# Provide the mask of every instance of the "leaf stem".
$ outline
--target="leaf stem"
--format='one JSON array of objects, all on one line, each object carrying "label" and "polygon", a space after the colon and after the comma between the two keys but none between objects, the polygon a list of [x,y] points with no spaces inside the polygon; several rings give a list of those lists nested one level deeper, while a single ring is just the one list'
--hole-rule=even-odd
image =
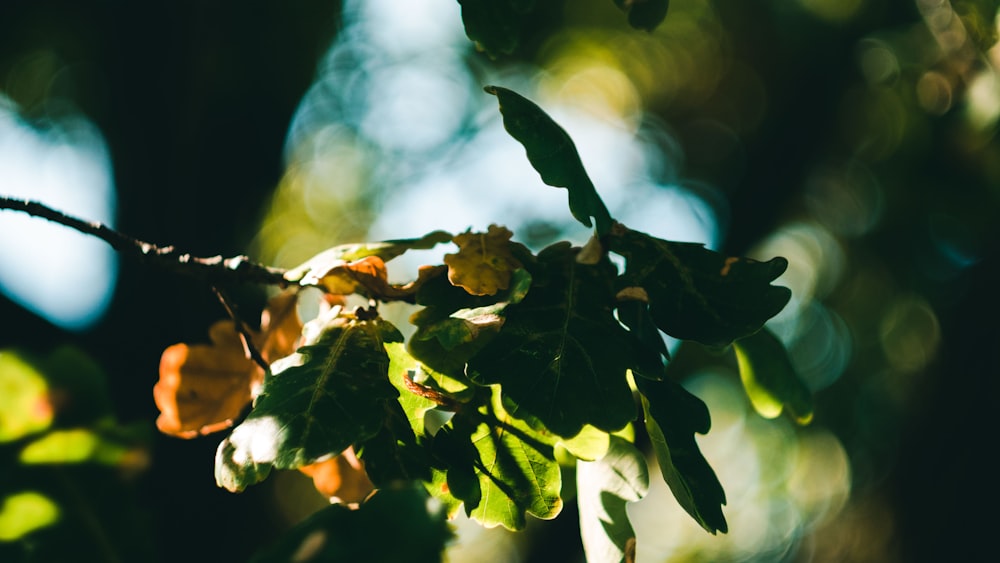
[{"label": "leaf stem", "polygon": [[236,310],[236,307],[228,296],[223,290],[216,286],[212,286],[212,289],[229,316],[233,320],[235,328],[240,337],[246,357],[252,360],[263,369],[265,373],[270,374],[270,367],[268,362],[264,358],[254,343],[248,327]]},{"label": "leaf stem", "polygon": [[0,209],[18,211],[62,225],[104,241],[121,254],[131,256],[142,262],[151,263],[172,272],[203,279],[213,284],[250,283],[287,287],[291,283],[284,278],[285,270],[252,262],[245,256],[226,258],[221,256],[197,257],[179,251],[172,246],[161,247],[135,238],[115,230],[100,222],[88,221],[68,215],[35,201],[18,199],[0,195]]}]

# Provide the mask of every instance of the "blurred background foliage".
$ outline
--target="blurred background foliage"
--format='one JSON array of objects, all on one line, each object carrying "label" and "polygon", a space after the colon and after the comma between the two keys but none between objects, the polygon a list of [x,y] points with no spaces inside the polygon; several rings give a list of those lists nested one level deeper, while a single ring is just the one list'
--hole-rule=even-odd
[{"label": "blurred background foliage", "polygon": [[[111,222],[125,233],[201,255],[249,253],[255,259],[288,268],[333,244],[504,224],[535,250],[563,237],[581,243],[589,235],[568,217],[563,192],[542,185],[517,144],[501,130],[495,99],[481,92],[485,84],[501,84],[535,100],[569,131],[612,214],[629,226],[666,239],[698,241],[732,254],[788,257],[791,266],[778,282],[793,288],[793,301],[771,324],[817,399],[816,416],[809,427],[760,418],[747,404],[731,356],[673,343],[672,375],[709,404],[714,429],[698,441],[727,491],[730,534],[710,537],[682,512],[664,486],[630,509],[638,533],[638,561],[924,561],[981,559],[993,550],[987,518],[994,403],[998,394],[992,353],[1000,343],[997,252],[1000,193],[1000,56],[997,0],[673,0],[665,22],[651,33],[633,30],[611,0],[536,2],[511,55],[490,59],[468,41],[454,0],[163,3],[155,7],[117,1],[10,1],[0,4],[0,193],[32,198],[82,216]],[[110,256],[101,245],[39,221],[3,213],[0,225],[0,398],[0,417],[0,560],[51,560],[243,560],[323,503],[306,479],[290,473],[235,496],[215,488],[211,468],[218,436],[184,442],[149,433],[156,413],[151,394],[161,351],[171,343],[205,341],[210,322],[226,315],[207,287]],[[517,536],[458,523],[462,537],[449,554],[453,561],[582,561],[573,508],[553,522],[538,522]],[[260,308],[265,295],[254,287],[236,292],[246,311]],[[46,436],[83,453],[44,457]],[[419,260],[390,265],[397,279],[412,278]],[[77,416],[79,403],[92,404],[95,414]]]}]

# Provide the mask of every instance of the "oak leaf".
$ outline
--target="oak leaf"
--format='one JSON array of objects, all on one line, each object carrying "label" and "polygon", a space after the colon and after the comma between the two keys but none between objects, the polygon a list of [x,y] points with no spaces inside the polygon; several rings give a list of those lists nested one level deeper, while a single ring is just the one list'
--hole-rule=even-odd
[{"label": "oak leaf", "polygon": [[443,266],[423,266],[419,268],[417,279],[405,284],[394,284],[389,282],[385,261],[380,256],[368,256],[354,261],[342,261],[332,264],[328,268],[312,271],[300,280],[301,285],[314,285],[322,287],[331,294],[340,295],[361,294],[371,298],[387,300],[398,300],[412,297],[423,283],[445,271]]},{"label": "oak leaf", "polygon": [[374,490],[374,486],[366,473],[363,462],[359,460],[352,447],[345,450],[339,455],[320,462],[301,467],[300,471],[313,479],[314,486],[324,496],[332,500],[337,499],[341,502],[348,504],[360,503]]},{"label": "oak leaf", "polygon": [[[221,320],[213,324],[209,329],[210,344],[174,344],[163,351],[160,364],[160,377],[153,390],[154,400],[161,413],[156,422],[158,429],[165,434],[188,439],[222,430],[232,426],[233,421],[250,402],[264,378],[264,370],[250,359],[240,336],[231,320]],[[303,327],[296,310],[297,293],[289,292],[273,297],[262,314],[261,330],[253,334],[253,343],[266,361],[270,362],[293,353]]]},{"label": "oak leaf", "polygon": [[505,227],[490,225],[486,233],[474,233],[470,231],[454,236],[453,241],[459,248],[458,253],[445,255],[444,260],[449,269],[448,274],[449,281],[454,285],[463,287],[469,294],[482,296],[494,294],[509,287],[512,272],[523,265],[511,254],[510,239],[513,233]]}]

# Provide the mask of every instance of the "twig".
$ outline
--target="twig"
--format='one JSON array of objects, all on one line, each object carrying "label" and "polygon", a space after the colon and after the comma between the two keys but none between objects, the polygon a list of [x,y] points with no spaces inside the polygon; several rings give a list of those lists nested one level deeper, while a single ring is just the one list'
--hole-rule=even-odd
[{"label": "twig", "polygon": [[285,270],[270,267],[250,261],[246,256],[225,258],[221,256],[207,257],[195,257],[177,250],[172,246],[162,247],[133,238],[98,222],[89,222],[63,213],[37,202],[0,196],[0,210],[4,209],[22,212],[57,223],[103,240],[120,253],[133,256],[141,261],[151,263],[170,271],[203,279],[212,284],[253,283],[286,287],[290,284],[284,277]]},{"label": "twig", "polygon": [[268,363],[264,358],[253,342],[249,329],[236,310],[235,306],[224,291],[215,286],[211,286],[213,291],[233,321],[244,348],[245,354],[262,368],[265,373],[270,373],[270,367]]}]

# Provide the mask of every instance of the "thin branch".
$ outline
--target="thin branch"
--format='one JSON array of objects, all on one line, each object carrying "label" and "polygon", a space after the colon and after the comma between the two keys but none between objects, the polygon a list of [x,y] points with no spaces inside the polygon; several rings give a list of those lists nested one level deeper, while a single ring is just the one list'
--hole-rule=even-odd
[{"label": "thin branch", "polygon": [[253,342],[252,336],[248,327],[241,317],[238,313],[235,306],[225,292],[216,286],[212,286],[213,291],[223,306],[234,323],[235,328],[239,335],[247,358],[251,359],[261,367],[265,373],[270,373],[270,366]]},{"label": "thin branch", "polygon": [[290,284],[284,277],[285,270],[270,267],[250,261],[246,256],[225,258],[221,256],[207,257],[195,257],[177,250],[172,246],[162,247],[133,238],[98,222],[89,222],[63,213],[37,202],[0,196],[0,211],[5,209],[22,212],[60,224],[104,241],[121,254],[130,256],[173,272],[203,279],[212,284],[253,283],[286,287]]}]

